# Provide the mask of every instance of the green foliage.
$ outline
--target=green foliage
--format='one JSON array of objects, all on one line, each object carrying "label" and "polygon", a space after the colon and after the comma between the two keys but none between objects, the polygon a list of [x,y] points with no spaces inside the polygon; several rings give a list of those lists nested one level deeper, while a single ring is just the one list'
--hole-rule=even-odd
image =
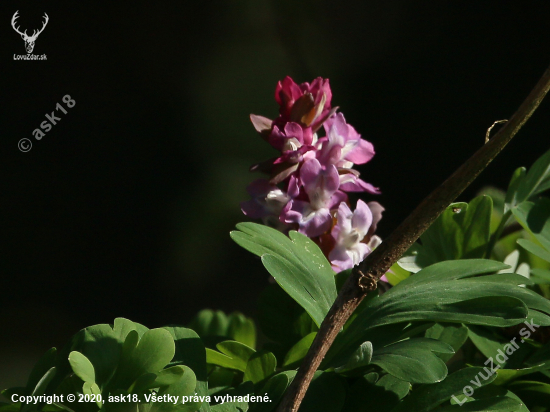
[{"label": "green foliage", "polygon": [[[369,294],[339,334],[316,373],[299,412],[402,412],[487,411],[550,412],[550,300],[550,199],[541,196],[550,186],[550,150],[529,169],[517,168],[506,193],[492,189],[468,202],[453,203],[386,276],[392,287]],[[319,328],[350,270],[335,274],[320,248],[306,237],[292,230],[288,236],[262,225],[243,223],[230,235],[240,245],[262,258],[263,265],[278,283],[267,285],[258,303],[259,342],[254,321],[237,312],[229,314],[208,309],[198,313],[187,328],[176,326],[152,329],[119,317],[111,324],[94,325],[79,331],[61,351],[50,350],[37,362],[24,387],[6,389],[3,395],[64,395],[66,400],[50,404],[44,402],[0,404],[0,412],[14,411],[119,412],[274,412],[316,337]],[[93,402],[66,402],[68,394],[96,396]],[[180,402],[153,402],[150,396],[179,396]],[[125,398],[126,402],[109,401],[112,397]]]},{"label": "green foliage", "polygon": [[346,385],[344,379],[338,375],[330,372],[317,371],[314,376],[309,389],[304,399],[300,410],[306,412],[316,412],[320,411],[329,412],[337,412],[341,411],[345,401],[346,391]]},{"label": "green foliage", "polygon": [[343,373],[363,368],[373,363],[373,346],[371,342],[367,341],[360,345],[354,352],[345,362],[345,363],[335,369],[335,371],[339,373]]},{"label": "green foliage", "polygon": [[242,223],[237,226],[238,231],[231,232],[231,236],[240,246],[261,257],[264,265],[280,286],[297,302],[303,307],[315,322],[319,326],[336,298],[337,294],[333,271],[330,264],[316,244],[304,235],[294,231],[290,231],[290,238],[276,230],[262,225],[251,223]]},{"label": "green foliage", "polygon": [[447,260],[481,258],[485,257],[487,246],[490,239],[490,219],[493,207],[492,200],[489,196],[481,196],[474,199],[469,203],[454,203],[449,206],[434,223],[420,238],[421,244],[417,243],[411,248],[399,262],[400,266],[407,270],[414,272],[435,263]]},{"label": "green foliage", "polygon": [[[117,318],[112,326],[104,324],[96,325],[86,328],[76,334],[64,350],[59,353],[54,349],[48,351],[38,363],[30,377],[28,384],[20,393],[26,395],[64,395],[63,401],[47,406],[53,410],[62,410],[90,412],[101,410],[119,410],[122,404],[112,401],[114,396],[125,396],[127,400],[126,404],[143,407],[151,411],[158,409],[165,411],[209,410],[209,406],[201,408],[202,402],[173,405],[167,403],[157,404],[148,402],[146,397],[153,393],[186,396],[205,393],[205,387],[198,384],[194,371],[180,362],[185,357],[199,372],[205,361],[204,348],[193,331],[179,327],[172,327],[168,329],[150,329],[122,318]],[[67,395],[75,395],[77,399],[82,395],[94,395],[95,402],[73,402],[68,399]],[[36,409],[36,405],[26,403],[21,406],[22,411]],[[43,401],[37,408],[41,409],[45,406]],[[177,345],[180,352],[175,357]]]},{"label": "green foliage", "polygon": [[443,353],[438,356],[446,362],[459,350],[466,341],[468,337],[468,328],[461,324],[444,324],[438,323],[429,328],[425,333],[425,338],[435,339],[448,344],[453,350],[453,352],[447,354]]},{"label": "green foliage", "polygon": [[265,351],[267,352],[253,354],[248,360],[243,379],[245,381],[251,381],[256,384],[265,380],[275,373],[277,364],[277,360],[273,353]]},{"label": "green foliage", "polygon": [[388,412],[398,405],[400,401],[409,393],[410,385],[408,382],[402,381],[390,375],[385,375],[379,379],[377,374],[369,374],[356,379],[348,390],[345,406],[342,411],[368,412],[374,410],[380,412]]},{"label": "green foliage", "polygon": [[550,199],[546,198],[542,198],[535,202],[524,202],[520,204],[512,210],[514,215],[517,220],[534,238],[535,242],[529,240],[523,239],[518,240],[518,243],[528,251],[534,254],[544,260],[550,263]]},{"label": "green foliage", "polygon": [[189,327],[195,331],[203,340],[207,347],[213,347],[220,341],[231,339],[242,343],[252,348],[256,348],[256,329],[253,320],[245,316],[239,312],[234,312],[229,315],[227,315],[221,311],[216,311],[205,309],[198,313],[190,323]]},{"label": "green foliage", "polygon": [[210,364],[237,370],[244,372],[246,369],[248,361],[252,355],[256,354],[256,351],[239,342],[233,341],[225,341],[216,345],[218,352],[207,348],[206,352],[207,354],[207,363]]},{"label": "green foliage", "polygon": [[512,192],[517,194],[514,197],[516,200],[515,204],[519,204],[529,199],[534,195],[536,195],[550,189],[550,149],[536,161],[526,174],[522,174],[518,176],[518,181],[515,187],[517,187],[517,191]]},{"label": "green foliage", "polygon": [[318,330],[318,327],[304,309],[295,301],[277,284],[270,284],[261,292],[258,304],[258,321],[263,334],[274,342],[272,345],[277,354],[281,357],[299,340],[309,334]]},{"label": "green foliage", "polygon": [[[483,368],[472,367],[460,370],[450,375],[442,382],[429,385],[424,385],[418,388],[414,391],[401,403],[391,412],[407,412],[413,410],[416,412],[427,412],[433,410],[438,406],[451,399],[452,396],[461,392],[466,385],[471,385],[471,380],[474,380],[479,373],[484,373]],[[485,380],[480,381],[480,387],[490,384],[497,376],[493,376]]]},{"label": "green foliage", "polygon": [[453,348],[443,342],[426,338],[416,338],[395,343],[375,351],[371,363],[379,366],[391,375],[401,380],[413,383],[432,383],[442,381],[447,375],[447,368],[445,364],[435,353],[445,354],[454,353]]}]

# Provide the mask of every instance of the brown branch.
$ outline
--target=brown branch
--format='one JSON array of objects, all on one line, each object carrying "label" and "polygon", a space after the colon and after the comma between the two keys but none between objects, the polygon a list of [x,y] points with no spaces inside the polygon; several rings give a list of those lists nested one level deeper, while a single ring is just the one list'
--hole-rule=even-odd
[{"label": "brown branch", "polygon": [[279,407],[277,412],[296,412],[304,397],[314,374],[344,324],[360,303],[368,291],[376,289],[376,282],[409,248],[446,208],[452,202],[459,196],[499,153],[521,128],[534,112],[550,89],[550,66],[523,103],[501,130],[451,175],[446,181],[423,200],[420,204],[383,243],[374,250],[360,265],[356,266],[342,288],[323,322],[317,335]]}]

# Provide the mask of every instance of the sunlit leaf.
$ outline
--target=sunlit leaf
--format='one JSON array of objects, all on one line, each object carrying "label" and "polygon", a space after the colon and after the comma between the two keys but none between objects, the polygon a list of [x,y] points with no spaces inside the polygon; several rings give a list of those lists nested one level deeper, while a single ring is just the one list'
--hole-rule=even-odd
[{"label": "sunlit leaf", "polygon": [[251,223],[241,223],[237,225],[238,231],[231,232],[231,238],[241,246],[253,253],[262,257],[262,262],[266,268],[284,290],[306,310],[315,322],[319,326],[331,307],[337,295],[334,276],[335,274],[327,260],[317,245],[307,237],[292,230],[288,237],[276,230],[262,225]]},{"label": "sunlit leaf", "polygon": [[425,338],[417,338],[400,342],[375,350],[370,363],[377,365],[395,377],[401,380],[413,383],[433,383],[443,380],[447,375],[447,368],[444,362],[434,353],[451,354],[455,353],[452,347],[443,342],[437,340]]}]

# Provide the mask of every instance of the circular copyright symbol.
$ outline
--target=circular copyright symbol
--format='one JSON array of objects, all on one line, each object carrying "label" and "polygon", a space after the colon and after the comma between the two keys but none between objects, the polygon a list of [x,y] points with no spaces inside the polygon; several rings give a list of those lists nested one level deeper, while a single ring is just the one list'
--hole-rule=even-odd
[{"label": "circular copyright symbol", "polygon": [[32,143],[29,139],[25,138],[22,138],[18,143],[18,147],[21,152],[28,152],[30,151],[32,147]]},{"label": "circular copyright symbol", "polygon": [[75,395],[71,394],[69,394],[68,396],[67,394],[67,399],[69,402],[73,402],[75,399]]}]

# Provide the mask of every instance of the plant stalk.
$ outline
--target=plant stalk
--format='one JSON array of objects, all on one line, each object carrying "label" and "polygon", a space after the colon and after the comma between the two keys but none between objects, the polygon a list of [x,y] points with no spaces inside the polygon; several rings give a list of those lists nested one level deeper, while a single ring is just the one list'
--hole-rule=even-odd
[{"label": "plant stalk", "polygon": [[324,320],[315,338],[292,383],[289,387],[279,407],[277,412],[297,412],[315,372],[338,334],[345,323],[369,291],[376,289],[378,281],[386,272],[437,218],[473,181],[501,151],[532,115],[550,89],[550,68],[549,66],[529,95],[510,119],[486,144],[479,149],[440,186],[427,196],[407,218],[362,262],[354,268]]}]

